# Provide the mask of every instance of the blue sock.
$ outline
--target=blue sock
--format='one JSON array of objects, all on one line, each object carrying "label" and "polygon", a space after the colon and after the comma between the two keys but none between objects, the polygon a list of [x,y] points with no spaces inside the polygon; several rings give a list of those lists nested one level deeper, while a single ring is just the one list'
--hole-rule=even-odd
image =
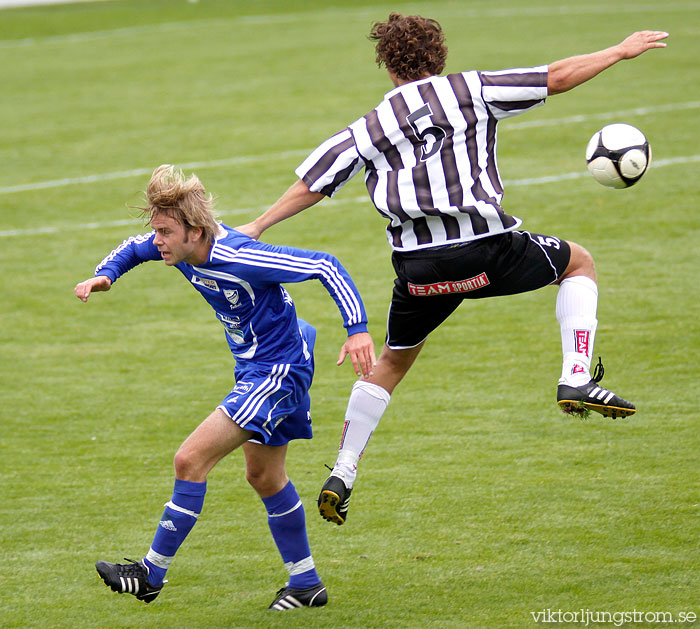
[{"label": "blue sock", "polygon": [[144,559],[144,563],[149,569],[148,580],[151,585],[161,585],[178,549],[196,522],[202,508],[206,491],[206,482],[195,482],[176,479],[172,499],[168,502],[147,555]]},{"label": "blue sock", "polygon": [[315,585],[321,582],[316,570],[310,550],[305,523],[305,514],[303,506],[294,485],[290,482],[279,492],[271,497],[261,498],[268,512],[268,523],[274,540],[290,575],[289,582],[289,587],[304,589]]}]

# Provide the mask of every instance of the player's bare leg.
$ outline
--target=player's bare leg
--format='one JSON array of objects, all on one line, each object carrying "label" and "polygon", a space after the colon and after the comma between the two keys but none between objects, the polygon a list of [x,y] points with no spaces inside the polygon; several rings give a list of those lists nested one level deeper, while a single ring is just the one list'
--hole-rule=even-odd
[{"label": "player's bare leg", "polygon": [[217,408],[187,437],[178,450],[174,458],[175,474],[178,479],[195,482],[205,482],[208,474],[218,461],[243,444],[255,433],[242,429],[225,414],[222,410]]},{"label": "player's bare leg", "polygon": [[261,499],[271,496],[282,490],[289,481],[285,468],[287,445],[273,447],[248,441],[243,446],[246,463],[246,479]]},{"label": "player's bare leg", "polygon": [[426,342],[424,341],[415,347],[404,349],[392,349],[385,345],[383,348],[372,375],[362,378],[362,381],[368,382],[381,387],[390,394],[406,374],[415,361],[417,357]]},{"label": "player's bare leg", "polygon": [[253,433],[238,426],[218,408],[204,420],[182,444],[174,458],[176,480],[172,498],[167,504],[148,554],[140,561],[127,560],[128,564],[122,564],[98,561],[95,566],[102,580],[115,592],[132,594],[139,600],[149,604],[158,596],[165,581],[165,575],[173,560],[176,552],[196,522],[202,507],[206,490],[206,477],[219,460],[249,439]]},{"label": "player's bare leg", "polygon": [[626,417],[636,412],[633,404],[598,385],[603,373],[602,362],[591,377],[591,364],[597,321],[597,310],[598,294],[594,261],[589,252],[579,245],[570,242],[571,254],[569,265],[557,283],[560,287],[557,297],[556,313],[561,329],[563,359],[562,372],[557,391],[557,401],[563,411],[568,414],[585,415],[592,410],[610,418]]}]

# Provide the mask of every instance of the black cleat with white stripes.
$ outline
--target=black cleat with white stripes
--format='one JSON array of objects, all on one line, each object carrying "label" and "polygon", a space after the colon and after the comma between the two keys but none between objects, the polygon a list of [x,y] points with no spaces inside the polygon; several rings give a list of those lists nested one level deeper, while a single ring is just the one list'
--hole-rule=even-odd
[{"label": "black cleat with white stripes", "polygon": [[104,583],[114,591],[120,593],[128,593],[134,595],[138,600],[149,603],[157,597],[163,586],[152,586],[148,581],[148,569],[142,561],[138,562],[125,558],[130,563],[126,564],[109,563],[104,561],[98,561],[95,566]]},{"label": "black cleat with white stripes", "polygon": [[612,419],[623,418],[636,413],[636,408],[632,403],[618,396],[611,391],[600,386],[596,380],[592,379],[585,385],[576,387],[560,384],[557,391],[557,401],[563,412],[571,414],[585,415],[587,411],[592,410]]},{"label": "black cleat with white stripes", "polygon": [[275,599],[269,607],[270,610],[284,611],[297,608],[306,607],[320,607],[326,605],[328,598],[326,589],[322,582],[317,585],[304,589],[286,587],[279,590]]},{"label": "black cleat with white stripes", "polygon": [[335,476],[330,476],[326,481],[323,486],[317,501],[319,511],[322,517],[328,521],[341,525],[346,521],[349,506],[349,502],[352,490],[347,488],[343,480]]}]

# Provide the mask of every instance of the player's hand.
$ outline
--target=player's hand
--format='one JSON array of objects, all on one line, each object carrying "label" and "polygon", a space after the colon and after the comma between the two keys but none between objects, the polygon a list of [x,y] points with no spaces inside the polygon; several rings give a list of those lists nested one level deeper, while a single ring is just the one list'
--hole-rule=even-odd
[{"label": "player's hand", "polygon": [[636,57],[646,51],[653,48],[665,48],[667,44],[661,41],[669,36],[668,32],[660,31],[640,31],[632,34],[619,44],[622,52],[623,59],[630,59]]},{"label": "player's hand", "polygon": [[106,276],[96,276],[80,283],[76,285],[74,292],[76,296],[84,302],[86,303],[91,292],[106,291],[110,290],[112,283],[110,278]]},{"label": "player's hand", "polygon": [[262,232],[256,225],[255,221],[236,227],[234,229],[258,241]]},{"label": "player's hand", "polygon": [[372,339],[369,333],[363,332],[350,335],[341,349],[337,365],[341,365],[344,361],[346,356],[350,356],[355,373],[359,376],[367,376],[372,375],[374,366],[376,365],[376,359],[374,347]]}]

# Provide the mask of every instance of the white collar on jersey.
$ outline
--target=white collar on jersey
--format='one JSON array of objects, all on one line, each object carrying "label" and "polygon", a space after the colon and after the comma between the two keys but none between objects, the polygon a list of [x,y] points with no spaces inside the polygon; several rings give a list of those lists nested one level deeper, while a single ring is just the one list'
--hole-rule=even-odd
[{"label": "white collar on jersey", "polygon": [[212,254],[215,247],[219,239],[226,237],[228,234],[227,230],[223,227],[221,223],[218,223],[219,227],[211,247],[210,248],[208,257],[207,262],[212,262]]},{"label": "white collar on jersey", "polygon": [[388,99],[401,90],[406,87],[409,86],[419,85],[430,81],[436,78],[439,78],[439,75],[432,75],[432,76],[422,79],[415,80],[398,86],[393,89],[385,94],[384,99]]}]

